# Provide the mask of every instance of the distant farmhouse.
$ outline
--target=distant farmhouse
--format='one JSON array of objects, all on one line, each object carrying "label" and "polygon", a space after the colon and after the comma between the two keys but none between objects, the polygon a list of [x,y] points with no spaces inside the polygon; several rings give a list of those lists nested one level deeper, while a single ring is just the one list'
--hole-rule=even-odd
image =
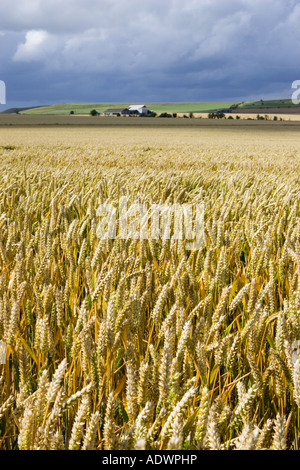
[{"label": "distant farmhouse", "polygon": [[103,112],[103,115],[109,116],[116,115],[114,116],[123,115],[128,115],[130,114],[129,109],[125,108],[109,108]]},{"label": "distant farmhouse", "polygon": [[143,115],[152,114],[152,113],[146,106],[146,105],[141,104],[143,105],[131,105],[127,108],[110,108],[104,111],[103,115],[109,116],[113,116],[113,115],[117,116],[136,115]]},{"label": "distant farmhouse", "polygon": [[130,112],[134,113],[135,114],[147,114],[151,113],[151,111],[147,109],[146,105],[130,105],[128,108]]}]

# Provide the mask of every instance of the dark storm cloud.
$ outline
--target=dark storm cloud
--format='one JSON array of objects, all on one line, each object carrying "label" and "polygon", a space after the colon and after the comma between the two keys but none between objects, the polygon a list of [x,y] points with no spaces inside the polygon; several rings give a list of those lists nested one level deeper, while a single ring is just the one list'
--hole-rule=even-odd
[{"label": "dark storm cloud", "polygon": [[2,0],[0,6],[0,78],[7,83],[7,99],[12,103],[31,104],[70,101],[200,101],[242,99],[249,97],[290,96],[292,80],[300,79],[298,72],[300,55],[300,0],[188,0],[184,2],[177,0],[64,0]]}]

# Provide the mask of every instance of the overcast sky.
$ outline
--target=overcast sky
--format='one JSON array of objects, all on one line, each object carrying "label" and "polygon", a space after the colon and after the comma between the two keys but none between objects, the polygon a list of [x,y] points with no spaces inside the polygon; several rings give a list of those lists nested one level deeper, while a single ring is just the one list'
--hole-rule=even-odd
[{"label": "overcast sky", "polygon": [[291,83],[295,80],[300,80],[300,0],[62,0],[0,0],[0,80],[5,81],[7,92],[7,107],[69,102],[155,102],[225,101],[292,97]]}]

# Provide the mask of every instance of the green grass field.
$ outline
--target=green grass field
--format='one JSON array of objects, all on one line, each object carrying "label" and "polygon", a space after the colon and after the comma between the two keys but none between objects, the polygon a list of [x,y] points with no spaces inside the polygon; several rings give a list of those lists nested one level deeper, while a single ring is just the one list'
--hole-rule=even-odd
[{"label": "green grass field", "polygon": [[247,102],[239,103],[238,105],[238,109],[244,109],[261,108],[265,109],[266,108],[287,108],[292,107],[290,108],[300,107],[300,106],[293,104],[292,100],[288,99],[280,99],[276,100],[264,100]]},{"label": "green grass field", "polygon": [[[289,108],[294,109],[296,108],[300,110],[300,106],[294,105],[290,99],[279,99],[277,100],[266,100],[243,102],[212,102],[178,103],[145,103],[149,109],[159,114],[164,112],[173,113],[203,113],[212,112],[221,109],[227,109],[235,105],[236,111],[241,110],[255,110],[260,109],[265,110],[270,109],[285,109]],[[34,108],[26,109],[19,109],[19,113],[29,115],[69,115],[72,110],[76,114],[89,114],[92,109],[96,109],[99,113],[103,113],[107,108],[125,108],[134,103],[63,103]],[[17,108],[8,111],[16,112]]]},{"label": "green grass field", "polygon": [[[24,114],[47,114],[64,115],[69,114],[71,110],[76,114],[89,114],[92,109],[96,109],[99,113],[103,113],[107,108],[125,108],[134,103],[66,103],[62,104],[58,104],[30,109],[21,112]],[[221,108],[227,108],[236,103],[233,102],[208,102],[206,103],[145,103],[149,109],[157,113],[167,112],[172,113],[209,112]]]}]

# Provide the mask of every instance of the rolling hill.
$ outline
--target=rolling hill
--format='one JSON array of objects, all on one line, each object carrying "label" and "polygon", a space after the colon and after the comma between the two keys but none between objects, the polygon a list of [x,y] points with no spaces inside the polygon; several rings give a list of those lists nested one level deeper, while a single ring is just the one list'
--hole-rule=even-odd
[{"label": "rolling hill", "polygon": [[[57,104],[20,111],[24,114],[48,114],[63,115],[70,114],[71,110],[76,114],[89,114],[92,109],[96,109],[99,113],[103,113],[108,108],[127,108],[132,103],[66,103],[64,104]],[[210,102],[206,103],[146,103],[148,108],[157,113],[167,112],[172,113],[197,113],[214,111],[221,108],[228,108],[236,103],[231,102]]]},{"label": "rolling hill", "polygon": [[[290,99],[280,99],[276,100],[264,100],[244,102],[210,102],[178,103],[146,103],[147,107],[158,114],[163,112],[174,113],[205,113],[214,112],[221,109],[228,112],[239,113],[260,113],[264,114],[268,113],[272,114],[279,113],[300,114],[300,105],[294,105]],[[93,108],[101,114],[108,108],[127,108],[132,103],[62,103],[44,106],[25,108],[13,108],[3,111],[3,113],[10,114],[19,113],[29,115],[69,115],[71,111],[77,115],[88,115]]]}]

